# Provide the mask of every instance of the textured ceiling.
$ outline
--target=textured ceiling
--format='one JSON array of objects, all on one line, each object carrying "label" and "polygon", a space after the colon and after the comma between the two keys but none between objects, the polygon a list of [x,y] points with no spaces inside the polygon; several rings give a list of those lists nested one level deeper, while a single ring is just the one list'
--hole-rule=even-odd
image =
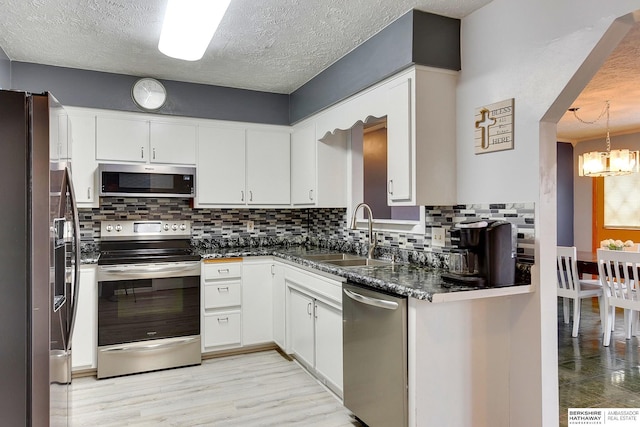
[{"label": "textured ceiling", "polygon": [[[403,14],[413,8],[445,16],[461,18],[489,3],[492,0],[233,0],[203,59],[196,62],[187,62],[166,57],[156,50],[167,0],[0,0],[0,46],[12,60],[84,69],[289,94]],[[628,132],[640,128],[640,113],[636,108],[640,95],[640,25],[636,25],[573,104],[582,120],[591,121],[598,117],[606,100],[611,100],[611,128],[613,134]],[[601,119],[594,125],[583,125],[569,113],[558,124],[559,140],[576,141],[604,136],[605,119]]]},{"label": "textured ceiling", "polygon": [[233,0],[202,61],[188,62],[166,57],[156,50],[167,0],[0,0],[0,45],[11,60],[208,84],[289,94],[403,14],[414,8],[450,17],[460,18],[487,4],[492,0]]},{"label": "textured ceiling", "polygon": [[[572,107],[578,107],[577,116],[584,121],[591,122],[597,119],[602,112],[606,101],[610,100],[610,131],[612,135],[636,132],[640,131],[640,24],[636,24],[627,34],[575,101],[572,103]],[[571,112],[566,112],[558,124],[558,139],[562,141],[576,141],[593,139],[601,137],[605,149],[606,115],[592,125],[580,123]]]}]

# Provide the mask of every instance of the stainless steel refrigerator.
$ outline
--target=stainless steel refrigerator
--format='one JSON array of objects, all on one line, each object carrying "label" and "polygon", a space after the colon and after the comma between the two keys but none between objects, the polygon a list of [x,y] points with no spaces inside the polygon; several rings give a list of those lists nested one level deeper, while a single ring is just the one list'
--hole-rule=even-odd
[{"label": "stainless steel refrigerator", "polygon": [[51,94],[35,94],[2,90],[0,94],[0,168],[2,225],[0,229],[0,335],[2,342],[0,349],[0,410],[3,425],[20,426],[68,425],[71,343],[79,275],[79,224],[70,172],[70,153],[67,147],[67,120],[62,107]]}]

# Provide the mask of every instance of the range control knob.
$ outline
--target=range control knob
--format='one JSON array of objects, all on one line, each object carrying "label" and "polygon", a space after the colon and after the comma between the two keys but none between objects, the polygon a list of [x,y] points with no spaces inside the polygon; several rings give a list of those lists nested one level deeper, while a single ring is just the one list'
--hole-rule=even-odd
[{"label": "range control knob", "polygon": [[118,232],[122,231],[122,225],[118,224],[115,227],[116,232]]},{"label": "range control knob", "polygon": [[181,231],[185,231],[187,227],[186,226],[184,223],[180,225],[180,229]]},{"label": "range control knob", "polygon": [[172,230],[175,231],[179,228],[178,227],[177,224],[173,224],[171,227]]},{"label": "range control knob", "polygon": [[164,231],[169,231],[170,226],[168,225],[170,224],[165,223],[163,227]]},{"label": "range control knob", "polygon": [[106,231],[109,232],[113,231],[113,226],[111,225],[107,225],[106,227]]}]

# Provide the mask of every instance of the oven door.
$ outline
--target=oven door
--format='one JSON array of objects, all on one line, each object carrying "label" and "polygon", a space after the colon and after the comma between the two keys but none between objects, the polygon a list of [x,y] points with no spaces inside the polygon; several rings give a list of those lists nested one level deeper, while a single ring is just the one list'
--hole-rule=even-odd
[{"label": "oven door", "polygon": [[98,346],[102,347],[117,344],[131,343],[146,340],[200,335],[200,262],[176,262],[172,263],[137,264],[98,266]]}]

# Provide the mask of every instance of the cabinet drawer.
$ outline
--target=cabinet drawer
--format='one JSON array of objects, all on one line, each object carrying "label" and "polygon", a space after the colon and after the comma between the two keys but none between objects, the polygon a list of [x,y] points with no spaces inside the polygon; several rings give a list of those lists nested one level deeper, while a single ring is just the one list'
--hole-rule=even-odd
[{"label": "cabinet drawer", "polygon": [[230,263],[226,262],[222,263],[214,262],[210,263],[205,261],[204,266],[204,280],[213,280],[229,278],[234,278],[241,277],[242,271],[242,262],[234,262]]},{"label": "cabinet drawer", "polygon": [[204,315],[204,347],[212,347],[227,346],[236,344],[239,345],[241,341],[241,319],[239,310],[238,311],[228,312]]},{"label": "cabinet drawer", "polygon": [[226,307],[239,306],[241,303],[241,286],[239,281],[232,281],[234,282],[229,282],[209,284],[204,284],[204,306],[205,310]]}]

